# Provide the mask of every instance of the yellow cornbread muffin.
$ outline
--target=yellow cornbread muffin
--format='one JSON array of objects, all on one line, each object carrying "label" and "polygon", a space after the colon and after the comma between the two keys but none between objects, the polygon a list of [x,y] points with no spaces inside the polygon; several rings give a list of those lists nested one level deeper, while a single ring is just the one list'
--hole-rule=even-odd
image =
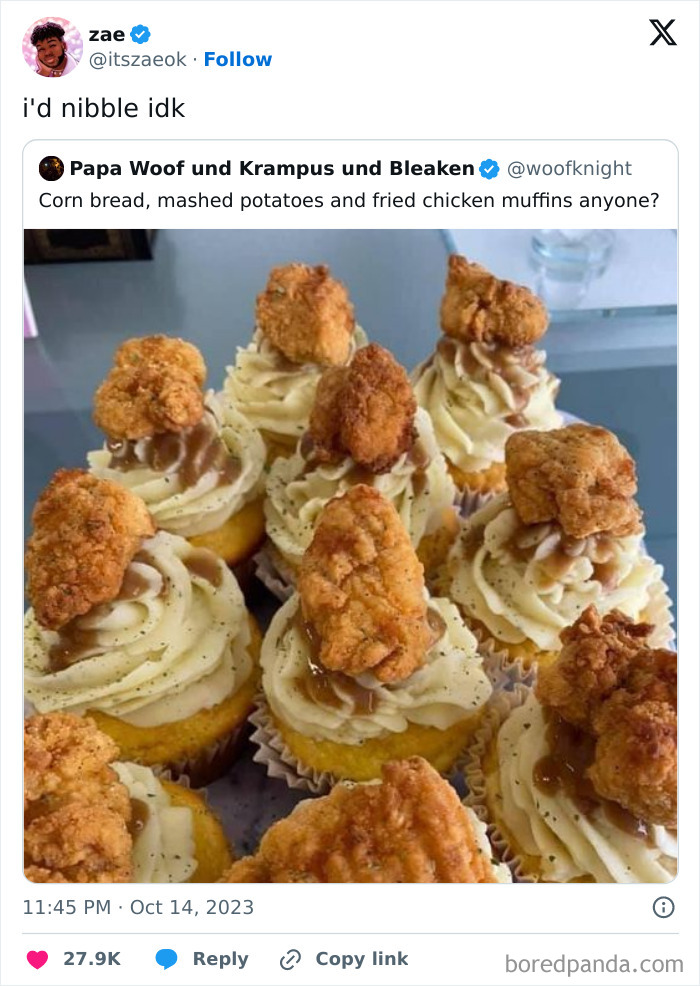
[{"label": "yellow cornbread muffin", "polygon": [[185,774],[195,788],[203,786],[225,773],[236,756],[241,731],[253,706],[260,676],[259,666],[261,635],[254,618],[248,614],[251,636],[247,649],[253,665],[251,673],[243,685],[221,702],[211,708],[201,709],[185,719],[156,726],[137,726],[95,709],[88,709],[86,713],[96,723],[100,730],[112,738],[119,748],[121,759],[171,771],[175,775]]},{"label": "yellow cornbread muffin", "polygon": [[[144,538],[152,522],[141,499],[119,484],[79,472],[58,476],[41,498],[28,551],[32,607],[25,616],[25,696],[39,713],[66,712],[92,716],[118,744],[122,758],[191,777],[195,785],[208,782],[228,768],[236,751],[236,741],[251,709],[258,682],[259,631],[247,612],[241,587],[223,560],[215,554],[165,530]],[[139,525],[137,535],[124,526],[133,517]],[[61,565],[46,564],[59,550]],[[93,569],[80,562],[84,557],[94,560]],[[99,531],[99,551],[95,545],[95,530]]]},{"label": "yellow cornbread muffin", "polygon": [[446,456],[447,468],[458,489],[462,491],[467,490],[481,494],[497,494],[506,490],[506,471],[504,463],[494,463],[485,469],[474,472],[466,472],[455,465]]},{"label": "yellow cornbread muffin", "polygon": [[260,434],[225,395],[201,390],[206,369],[201,355],[190,343],[161,336],[131,339],[117,349],[113,368],[95,394],[95,421],[106,435],[103,448],[87,454],[90,471],[98,477],[120,483],[144,500],[158,528],[180,535],[211,550],[233,566],[252,556],[261,539],[259,512],[266,451]]},{"label": "yellow cornbread muffin", "polygon": [[277,758],[316,786],[340,779],[366,781],[380,776],[382,764],[398,757],[420,755],[441,771],[449,772],[478,722],[481,710],[493,691],[474,638],[449,600],[431,597],[425,588],[422,568],[393,504],[372,487],[359,485],[324,506],[312,541],[304,556],[299,575],[299,589],[275,615],[263,641],[261,657],[265,703],[253,716],[258,729],[253,738],[272,759]]},{"label": "yellow cornbread muffin", "polygon": [[201,795],[174,782],[162,780],[160,783],[170,798],[172,806],[188,808],[192,814],[193,823],[194,855],[197,862],[197,869],[187,882],[194,883],[210,883],[217,882],[232,863],[233,859],[227,838],[218,819],[207,807]]},{"label": "yellow cornbread muffin", "polygon": [[533,691],[518,683],[513,691],[499,693],[489,707],[484,723],[467,755],[466,775],[470,792],[469,802],[491,821],[494,844],[522,879],[550,882],[667,883],[676,875],[677,863],[677,653],[648,645],[654,628],[615,611],[602,616],[590,605],[573,625],[561,633],[562,649],[554,662],[539,671]]},{"label": "yellow cornbread muffin", "polygon": [[232,516],[218,528],[210,532],[188,538],[189,542],[196,547],[208,548],[233,567],[250,558],[265,536],[265,521],[262,497],[248,503],[237,513]]},{"label": "yellow cornbread muffin", "polygon": [[559,634],[593,603],[602,614],[618,609],[631,618],[655,625],[655,646],[665,646],[673,638],[669,600],[663,580],[663,569],[644,551],[642,514],[634,498],[637,488],[634,461],[612,433],[600,427],[577,424],[547,432],[525,431],[512,435],[506,446],[507,491],[489,500],[464,521],[438,580],[442,591],[458,605],[465,620],[484,644],[529,668],[533,663],[549,664],[560,648]]},{"label": "yellow cornbread muffin", "polygon": [[380,776],[382,765],[398,757],[421,756],[440,772],[448,773],[478,726],[482,714],[478,712],[472,716],[445,729],[410,723],[402,733],[392,733],[366,740],[359,745],[353,746],[326,740],[314,740],[296,731],[273,715],[272,720],[287,748],[299,762],[316,773],[359,782],[372,780]]}]

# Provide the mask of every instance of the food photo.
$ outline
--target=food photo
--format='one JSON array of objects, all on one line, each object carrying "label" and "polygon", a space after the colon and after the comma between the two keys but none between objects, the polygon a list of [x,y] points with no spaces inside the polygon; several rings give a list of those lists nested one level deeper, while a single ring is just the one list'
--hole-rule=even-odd
[{"label": "food photo", "polygon": [[33,330],[25,335],[24,873],[36,883],[668,883],[677,874],[676,383],[676,231],[672,230],[558,231],[549,230],[28,230],[25,235],[25,303]]}]

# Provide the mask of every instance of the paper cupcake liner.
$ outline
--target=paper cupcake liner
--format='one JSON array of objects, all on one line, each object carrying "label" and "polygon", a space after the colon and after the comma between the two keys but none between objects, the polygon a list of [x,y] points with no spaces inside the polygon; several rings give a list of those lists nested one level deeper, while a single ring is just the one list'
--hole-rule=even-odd
[{"label": "paper cupcake liner", "polygon": [[495,497],[500,495],[500,493],[492,492],[476,492],[468,489],[468,488],[458,492],[457,498],[455,502],[459,515],[464,519],[468,518]]},{"label": "paper cupcake liner", "polygon": [[245,739],[247,722],[243,721],[240,725],[193,756],[156,765],[149,765],[158,777],[166,777],[179,783],[182,778],[187,778],[190,786],[194,789],[202,788],[225,775],[237,758]]},{"label": "paper cupcake liner", "polygon": [[295,591],[294,582],[289,571],[284,571],[284,563],[280,561],[269,544],[263,547],[253,558],[255,565],[255,575],[275,597],[285,603]]},{"label": "paper cupcake liner", "polygon": [[466,752],[463,771],[468,791],[463,803],[471,808],[486,825],[488,838],[498,858],[509,866],[515,883],[533,883],[538,882],[534,875],[524,870],[522,858],[510,846],[506,837],[497,825],[491,820],[487,803],[485,777],[483,769],[483,760],[486,754],[502,725],[514,709],[522,705],[530,694],[530,689],[521,681],[514,680],[512,690],[497,692],[490,702],[481,724]]},{"label": "paper cupcake liner", "polygon": [[661,580],[653,584],[650,590],[650,600],[640,617],[640,621],[649,623],[654,625],[655,629],[648,642],[649,646],[653,648],[669,648],[674,646],[676,636],[674,626],[674,621],[672,609],[673,605],[667,585]]},{"label": "paper cupcake liner", "polygon": [[[275,723],[265,697],[260,695],[250,721],[255,728],[250,737],[252,743],[258,747],[253,757],[253,761],[265,765],[268,776],[285,781],[291,789],[308,791],[313,794],[325,794],[337,783],[351,782],[344,778],[339,778],[327,771],[319,771],[302,764],[286,744]],[[446,779],[462,778],[467,746],[471,741],[471,737],[466,739],[464,749],[455,760],[448,771],[441,772]],[[488,704],[479,711],[484,714]],[[499,682],[505,681],[501,676]]]},{"label": "paper cupcake liner", "polygon": [[165,768],[150,768],[159,781],[165,781],[174,783],[185,789],[194,791],[201,796],[203,800],[208,801],[206,788],[197,789],[192,786],[190,779],[187,775],[174,776],[170,770]]},{"label": "paper cupcake liner", "polygon": [[498,642],[481,628],[472,626],[465,620],[468,628],[477,640],[478,650],[484,661],[484,668],[492,684],[494,691],[511,690],[518,684],[532,685],[535,675],[533,667],[525,668],[522,662],[518,659],[514,660],[508,652],[500,647]]},{"label": "paper cupcake liner", "polygon": [[251,742],[258,747],[253,756],[253,761],[265,765],[269,777],[285,781],[291,789],[320,794],[328,792],[338,780],[328,772],[320,772],[306,766],[299,761],[287,746],[275,725],[271,712],[263,695],[256,700],[256,708],[249,721],[255,728],[250,737]]}]

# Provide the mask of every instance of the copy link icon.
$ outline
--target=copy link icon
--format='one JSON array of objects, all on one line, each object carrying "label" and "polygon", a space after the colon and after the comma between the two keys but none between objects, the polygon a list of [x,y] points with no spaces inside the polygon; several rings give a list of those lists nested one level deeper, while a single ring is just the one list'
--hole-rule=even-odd
[{"label": "copy link icon", "polygon": [[281,957],[280,962],[281,968],[286,971],[290,971],[293,967],[301,961],[301,953],[296,949],[290,949],[286,954]]},{"label": "copy link icon", "polygon": [[655,900],[653,906],[653,911],[656,916],[660,918],[667,918],[671,916],[675,909],[675,905],[672,899],[663,895]]}]

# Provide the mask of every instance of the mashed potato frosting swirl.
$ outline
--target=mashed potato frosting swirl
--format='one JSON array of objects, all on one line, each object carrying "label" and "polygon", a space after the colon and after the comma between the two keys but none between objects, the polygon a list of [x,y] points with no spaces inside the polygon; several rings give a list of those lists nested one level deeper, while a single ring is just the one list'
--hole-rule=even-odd
[{"label": "mashed potato frosting swirl", "polygon": [[338,463],[309,466],[298,447],[296,453],[288,459],[279,458],[273,463],[268,477],[265,510],[267,532],[274,545],[291,565],[298,565],[312,538],[315,525],[322,508],[331,499],[344,493],[359,482],[372,486],[394,505],[416,549],[424,536],[441,526],[443,511],[454,503],[456,492],[444,459],[437,446],[429,417],[419,408],[415,420],[417,436],[413,449],[401,456],[388,473],[375,474],[358,468],[351,458],[345,457]]},{"label": "mashed potato frosting swirl", "polygon": [[530,695],[524,704],[511,712],[498,733],[498,784],[501,795],[500,810],[503,823],[520,853],[538,858],[543,880],[554,882],[564,882],[591,875],[596,882],[635,883],[663,883],[674,879],[677,866],[677,834],[660,826],[648,826],[647,837],[642,838],[615,824],[601,805],[586,815],[563,790],[550,795],[535,784],[534,775],[535,765],[549,754],[547,726],[542,707],[534,695]]},{"label": "mashed potato frosting swirl", "polygon": [[127,788],[132,804],[132,821],[136,821],[136,828],[133,834],[132,860],[133,870],[132,883],[186,883],[197,869],[192,812],[188,807],[172,806],[170,798],[158,779],[150,768],[129,762],[114,762],[112,766],[123,785]]},{"label": "mashed potato frosting swirl", "polygon": [[435,354],[417,368],[413,375],[414,390],[419,404],[430,414],[440,448],[452,463],[464,472],[475,472],[504,461],[505,444],[510,435],[522,428],[545,430],[561,427],[562,420],[554,405],[560,381],[545,368],[546,354],[530,346],[514,349],[475,342],[467,343],[444,337],[439,342]]},{"label": "mashed potato frosting swirl", "polygon": [[39,712],[70,711],[79,714],[94,708],[142,727],[178,721],[221,702],[245,683],[253,669],[248,649],[250,630],[241,589],[226,564],[206,549],[196,548],[180,537],[161,531],[145,542],[128,567],[118,597],[73,620],[57,632],[41,628],[32,609],[25,616],[25,696]]},{"label": "mashed potato frosting swirl", "polygon": [[[306,431],[319,380],[326,367],[314,363],[296,364],[288,359],[264,337],[259,328],[248,347],[238,348],[235,365],[228,367],[223,391],[240,413],[244,414],[252,425],[264,433],[294,442]],[[356,325],[348,356],[348,363],[357,350],[367,344],[367,337],[360,327]]]},{"label": "mashed potato frosting swirl", "polygon": [[476,713],[489,699],[492,689],[477,650],[477,641],[465,626],[456,608],[447,599],[433,598],[428,601],[431,620],[439,627],[440,637],[427,653],[424,665],[402,682],[382,685],[369,671],[355,677],[326,671],[314,663],[313,649],[301,617],[299,596],[294,594],[274,617],[263,643],[261,658],[264,691],[273,713],[298,732],[315,739],[357,745],[368,739],[406,730],[410,723],[446,729]]},{"label": "mashed potato frosting swirl", "polygon": [[134,441],[109,440],[103,449],[87,454],[90,471],[100,478],[118,482],[143,499],[159,528],[190,538],[215,530],[259,493],[266,452],[262,437],[244,416],[238,412],[227,397],[210,392],[206,395],[204,416],[198,424],[179,433],[160,434]]},{"label": "mashed potato frosting swirl", "polygon": [[[507,494],[501,494],[470,517],[448,558],[449,595],[467,615],[483,624],[498,641],[516,644],[528,639],[544,650],[559,650],[561,630],[574,623],[588,605],[593,604],[602,615],[616,608],[636,621],[644,620],[649,605],[662,583],[662,568],[643,552],[642,533],[617,538],[602,534],[579,540],[566,537],[557,524],[522,525]],[[652,646],[663,646],[668,643],[668,627],[660,627]]]}]

